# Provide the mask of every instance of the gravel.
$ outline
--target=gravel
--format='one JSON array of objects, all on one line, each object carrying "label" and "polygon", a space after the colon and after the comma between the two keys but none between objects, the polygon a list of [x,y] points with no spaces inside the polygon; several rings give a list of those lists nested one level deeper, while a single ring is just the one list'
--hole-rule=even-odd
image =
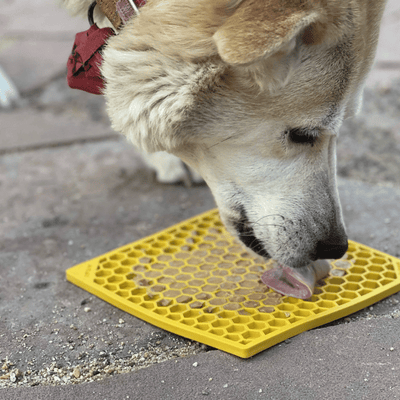
[{"label": "gravel", "polygon": [[[38,369],[34,367],[38,361],[34,358],[25,361],[26,370],[22,370],[7,356],[0,358],[0,388],[18,387],[42,385],[52,386],[83,383],[101,380],[108,376],[136,371],[149,366],[169,360],[198,354],[207,351],[207,346],[199,343],[175,337],[176,345],[169,346],[161,345],[161,341],[157,340],[140,348],[132,344],[125,357],[120,357],[113,351],[100,351],[97,357],[89,357],[89,352],[83,352],[74,360],[70,357],[66,357],[67,361],[50,361]],[[102,338],[80,335],[80,339],[86,342],[88,349],[92,349],[97,341],[102,341]],[[25,339],[30,336],[40,336],[40,328],[35,333],[25,334],[20,338],[21,346],[25,346]],[[76,341],[71,341],[69,345],[65,345],[66,353],[77,345]],[[119,342],[120,348],[128,345],[123,342]],[[115,338],[112,333],[108,339],[112,340]],[[72,324],[71,329],[77,329]],[[193,366],[197,366],[196,362]]]}]

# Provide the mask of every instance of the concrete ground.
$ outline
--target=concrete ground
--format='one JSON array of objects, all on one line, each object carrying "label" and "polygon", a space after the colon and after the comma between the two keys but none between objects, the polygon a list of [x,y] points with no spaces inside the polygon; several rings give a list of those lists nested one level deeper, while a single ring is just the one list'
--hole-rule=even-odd
[{"label": "concrete ground", "polygon": [[[67,282],[64,273],[70,267],[214,207],[214,202],[207,187],[168,186],[155,182],[153,174],[145,168],[138,152],[110,130],[101,97],[70,90],[65,86],[65,64],[76,32],[86,29],[86,22],[70,18],[47,1],[9,0],[0,4],[0,63],[21,91],[23,102],[13,110],[0,112],[0,358],[0,399],[140,399],[324,399],[400,399],[399,371],[400,359],[400,293],[348,317],[297,336],[246,360],[225,353],[166,332],[121,311]],[[358,118],[345,124],[338,150],[340,179],[339,189],[350,238],[400,258],[400,123],[400,49],[399,45],[400,9],[396,0],[390,0],[384,19],[376,66],[368,81],[364,111]],[[364,134],[364,142],[354,141],[354,131],[357,138]]]}]

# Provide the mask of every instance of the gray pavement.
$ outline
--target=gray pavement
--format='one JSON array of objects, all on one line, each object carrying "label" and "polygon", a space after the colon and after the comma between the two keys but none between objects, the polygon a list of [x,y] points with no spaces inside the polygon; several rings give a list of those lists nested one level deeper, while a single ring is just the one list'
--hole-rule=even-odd
[{"label": "gray pavement", "polygon": [[[348,317],[302,334],[246,360],[170,334],[121,311],[67,282],[64,273],[71,266],[160,230],[184,219],[214,207],[212,196],[206,186],[191,187],[160,185],[145,167],[138,152],[110,130],[101,97],[70,90],[65,87],[65,65],[75,33],[86,28],[86,22],[72,18],[48,1],[9,0],[0,4],[0,63],[23,93],[23,102],[20,108],[0,113],[0,256],[0,379],[0,399],[140,399],[196,399],[393,399],[400,398],[398,379],[400,360],[400,293]],[[339,172],[356,179],[339,179],[339,189],[350,238],[400,258],[400,168],[395,155],[400,149],[400,113],[397,105],[399,86],[393,79],[400,78],[400,47],[399,43],[400,9],[396,0],[390,0],[384,20],[375,68],[368,81],[365,114],[343,127],[343,145],[339,149]],[[348,138],[357,125],[367,132],[375,132],[377,142],[362,146]],[[377,123],[371,115],[383,105],[390,113]],[[392,158],[388,162],[380,152],[386,147]],[[368,160],[362,166],[348,160]],[[378,138],[391,140],[377,146]]]},{"label": "gray pavement", "polygon": [[243,360],[222,352],[212,351],[195,356],[169,361],[143,369],[131,374],[123,374],[94,383],[68,386],[15,389],[7,392],[7,400],[16,400],[22,398],[44,400],[62,399],[68,400],[72,398],[112,400],[117,399],[163,399],[182,400],[186,399],[245,400],[267,399],[271,400],[328,399],[347,400],[396,399],[400,398],[399,373],[399,339],[400,319],[383,321],[379,320],[360,321],[306,332],[249,359]]},{"label": "gray pavement", "polygon": [[75,33],[87,29],[87,21],[70,17],[65,10],[61,9],[54,0],[37,0],[33,2],[28,0],[7,0],[0,3],[0,63],[21,92],[29,91],[39,87],[58,74],[64,69],[74,41]]},{"label": "gray pavement", "polygon": [[[68,115],[54,115],[54,113],[47,111],[39,112],[35,109],[25,108],[5,113],[0,117],[3,125],[8,127],[7,131],[2,132],[0,147],[0,153],[6,153],[37,148],[66,145],[79,142],[110,139],[115,139],[120,138],[106,125],[83,119],[72,118]],[[27,127],[29,127],[29,135],[27,135]]]}]

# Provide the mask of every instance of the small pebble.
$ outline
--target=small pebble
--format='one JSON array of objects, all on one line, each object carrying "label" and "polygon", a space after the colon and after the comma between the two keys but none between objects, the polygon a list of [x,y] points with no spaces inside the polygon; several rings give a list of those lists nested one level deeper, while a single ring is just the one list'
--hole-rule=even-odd
[{"label": "small pebble", "polygon": [[197,367],[198,366],[198,362],[196,362],[192,364],[194,366],[192,367]]},{"label": "small pebble", "polygon": [[79,367],[75,367],[75,369],[73,371],[73,376],[78,379],[81,375],[81,372]]},{"label": "small pebble", "polygon": [[16,383],[17,378],[15,373],[13,372],[10,373],[10,378],[9,376],[10,381],[14,383],[15,381]]},{"label": "small pebble", "polygon": [[91,308],[89,307],[85,307],[84,310],[86,312],[90,312],[91,310]]}]

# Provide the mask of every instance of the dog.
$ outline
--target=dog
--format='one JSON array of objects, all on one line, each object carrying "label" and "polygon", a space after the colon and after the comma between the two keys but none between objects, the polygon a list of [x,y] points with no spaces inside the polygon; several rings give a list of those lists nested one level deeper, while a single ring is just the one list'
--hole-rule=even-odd
[{"label": "dog", "polygon": [[[226,228],[253,252],[265,258],[272,258],[292,268],[300,268],[317,259],[336,259],[342,257],[349,247],[336,184],[336,142],[343,119],[356,115],[360,108],[364,83],[373,63],[385,0],[332,0],[149,0],[116,36],[109,39],[103,53],[102,73],[106,82],[104,93],[113,129],[125,135],[128,140],[147,153],[164,152],[152,166],[162,172],[162,164],[172,165],[176,176],[184,170],[177,156],[201,176],[211,189]],[[93,0],[63,0],[64,5],[76,13],[85,13]],[[107,19],[97,9],[96,20],[107,26]]]}]

